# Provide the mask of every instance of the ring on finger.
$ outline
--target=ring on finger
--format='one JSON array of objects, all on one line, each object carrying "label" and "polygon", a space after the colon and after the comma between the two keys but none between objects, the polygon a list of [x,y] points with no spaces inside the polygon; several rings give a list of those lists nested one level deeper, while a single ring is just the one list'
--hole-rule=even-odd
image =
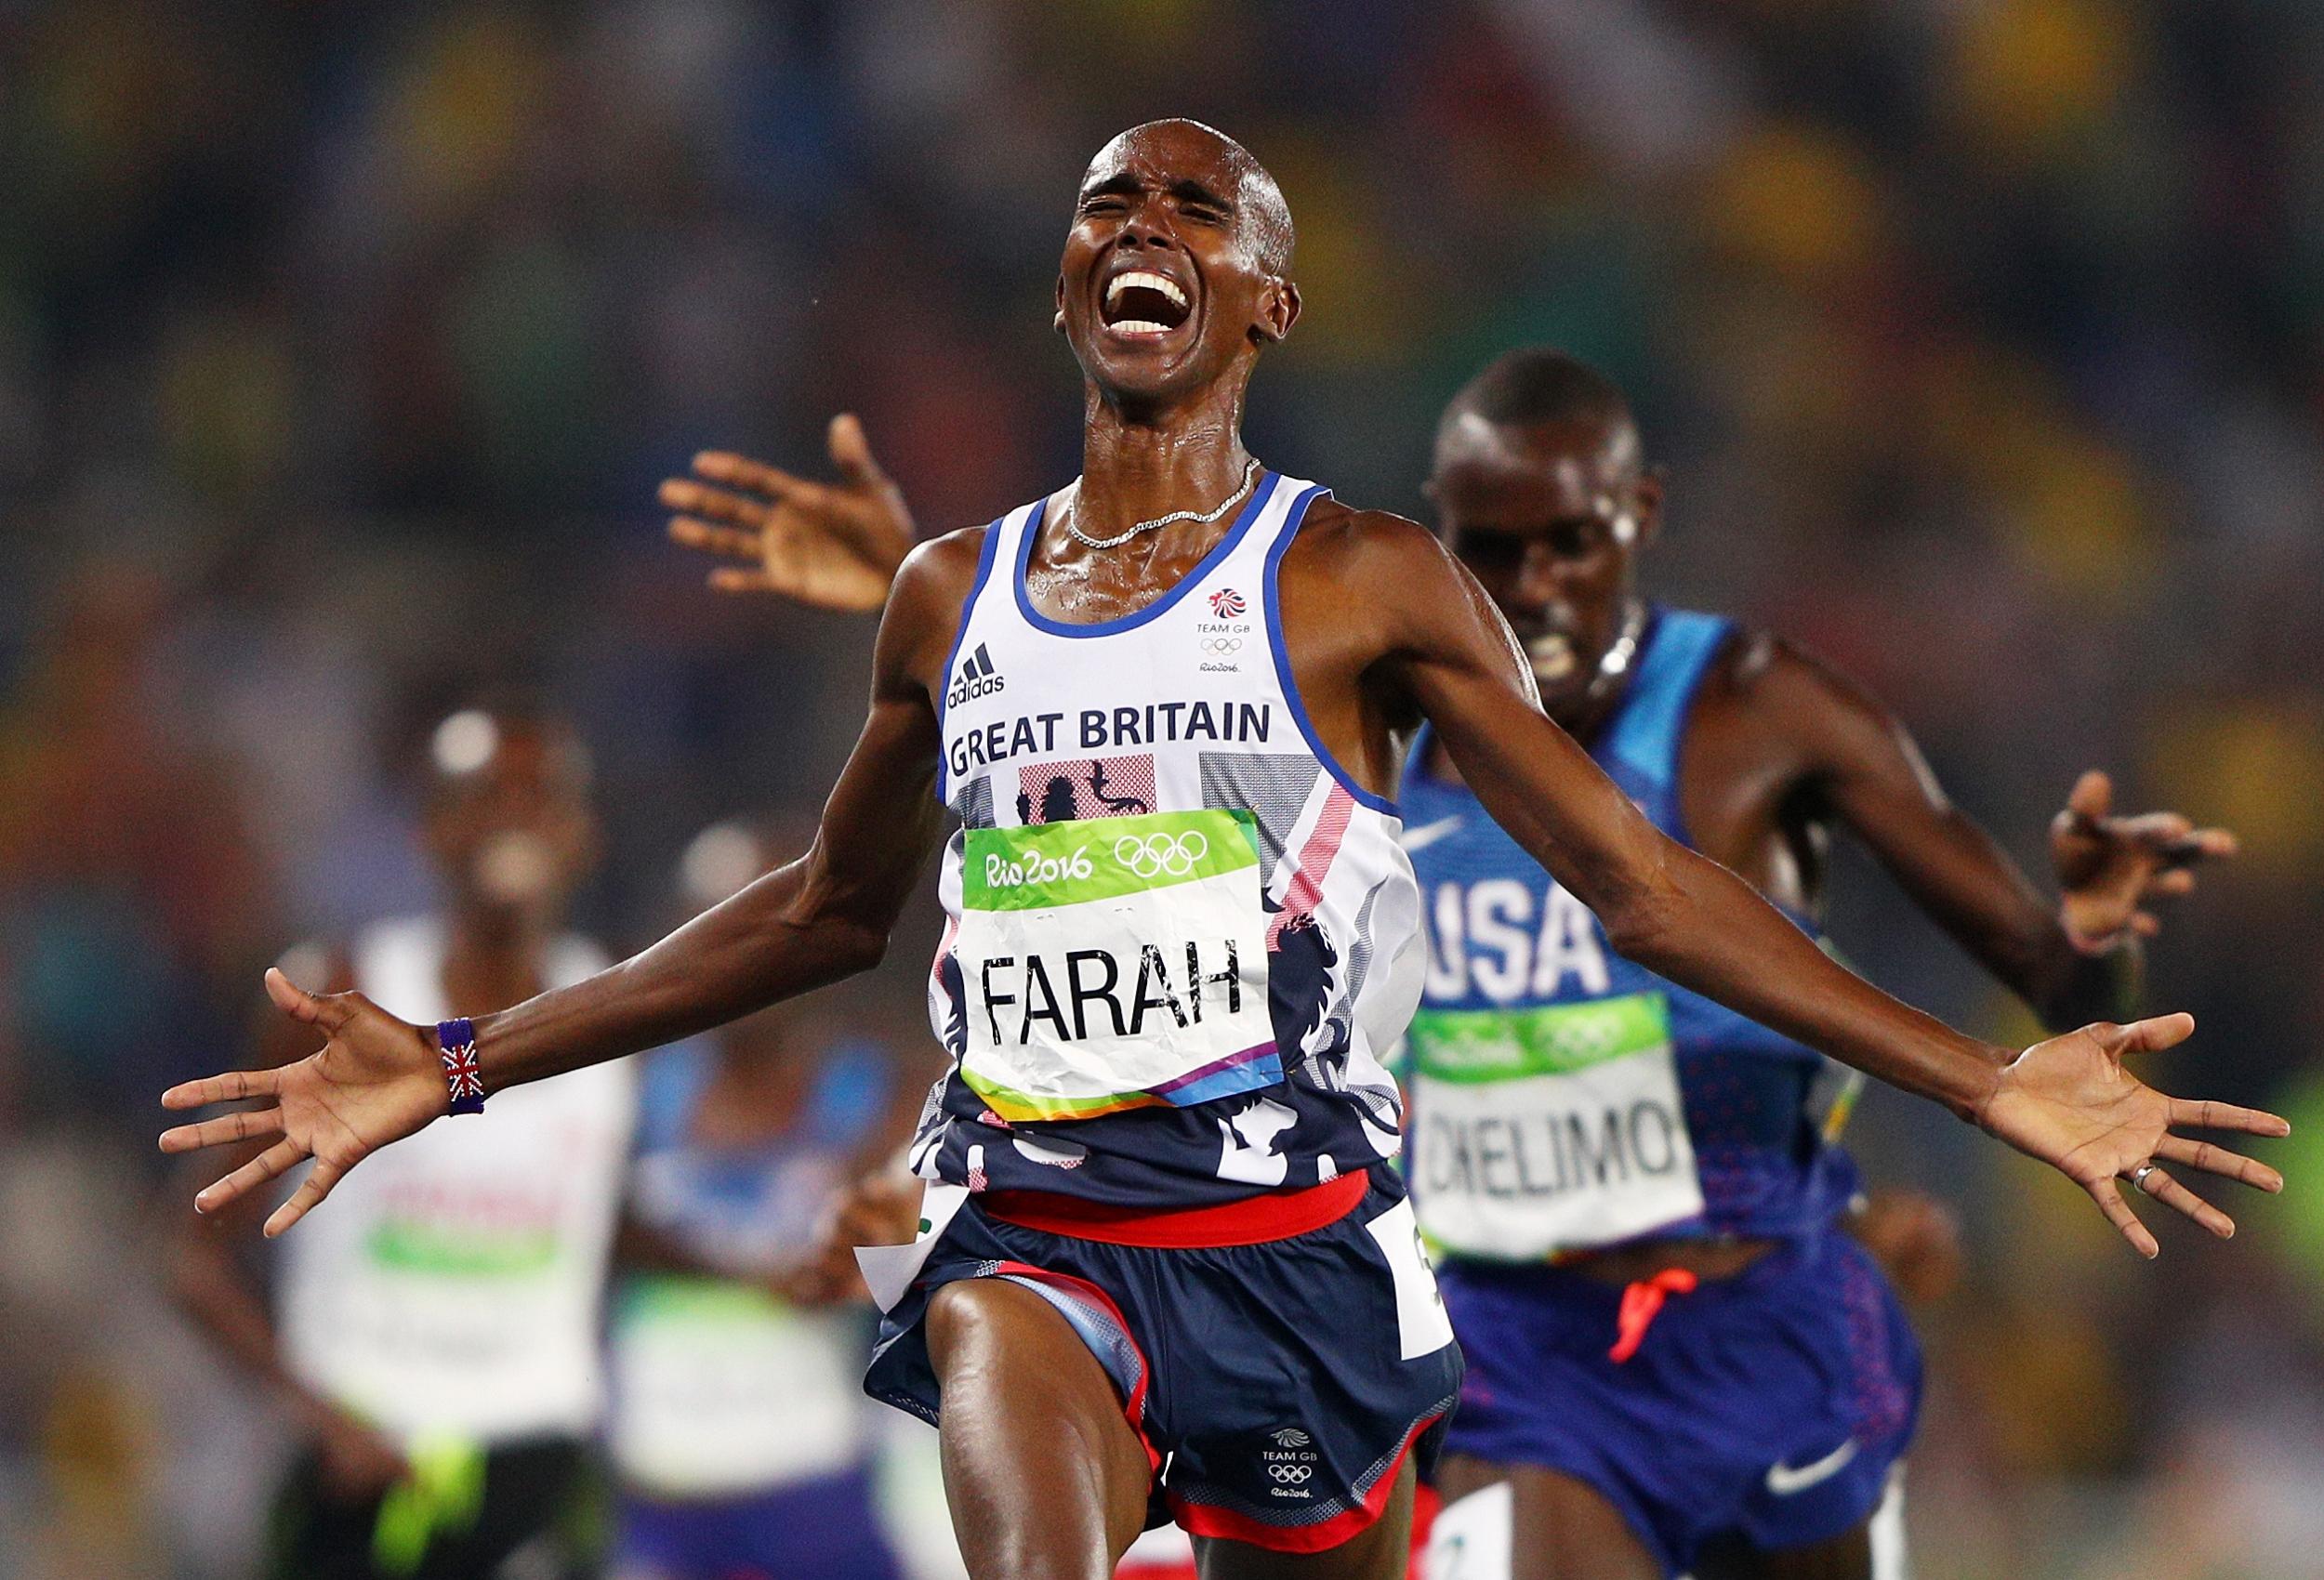
[{"label": "ring on finger", "polygon": [[2133,1188],[2151,1195],[2148,1180],[2159,1172],[2159,1165],[2150,1159],[2142,1163],[2129,1172],[2127,1178]]}]

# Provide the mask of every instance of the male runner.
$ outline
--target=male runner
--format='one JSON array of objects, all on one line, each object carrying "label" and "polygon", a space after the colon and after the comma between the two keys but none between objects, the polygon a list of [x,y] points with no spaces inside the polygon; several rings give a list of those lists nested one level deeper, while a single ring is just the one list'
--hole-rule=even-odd
[{"label": "male runner", "polygon": [[[1485,817],[1452,760],[1424,731],[1402,786],[1406,835],[1433,921],[1430,979],[1410,1034],[1411,1181],[1423,1228],[1445,1251],[1439,1278],[1471,1369],[1439,1481],[1449,1505],[1435,1548],[1446,1570],[1533,1580],[1616,1580],[1668,1574],[1859,1577],[1873,1573],[1871,1520],[1909,1435],[1920,1394],[1920,1355],[1902,1309],[1869,1257],[1836,1227],[1855,1192],[1854,1174],[1809,1110],[1822,1060],[1811,1050],[1612,955],[1583,908]],[[2233,840],[2171,814],[2113,820],[2104,776],[2084,775],[2052,831],[2063,906],[2053,908],[1974,823],[1947,802],[1906,732],[1874,700],[1787,644],[1728,621],[1645,603],[1634,562],[1657,528],[1662,494],[1621,392],[1591,368],[1536,349],[1501,357],[1455,397],[1440,423],[1429,491],[1447,543],[1491,594],[1523,643],[1547,708],[1665,832],[1718,860],[1812,929],[1833,824],[1851,829],[1928,913],[2054,1027],[2133,1011],[2146,896],[2189,890],[2188,859],[2229,853]]]},{"label": "male runner", "polygon": [[[899,1152],[915,1117],[897,1060],[870,1037],[839,1034],[811,1005],[789,1004],[643,1058],[628,1213],[616,1245],[617,1278],[609,1341],[613,1402],[605,1439],[621,1488],[612,1580],[772,1580],[798,1574],[826,1580],[898,1580],[904,1571],[882,1529],[876,1495],[877,1412],[859,1386],[868,1319],[852,1257],[825,1256],[820,1232],[835,1190]],[[690,908],[720,901],[772,864],[765,838],[724,824],[698,838],[687,862]],[[719,872],[696,853],[734,848],[740,871]]]},{"label": "male runner", "polygon": [[[437,1131],[389,1154],[345,1191],[320,1230],[282,1248],[272,1312],[244,1280],[229,1233],[248,1228],[267,1196],[257,1192],[186,1222],[174,1245],[175,1282],[184,1306],[227,1351],[286,1402],[310,1435],[272,1512],[270,1573],[287,1580],[466,1580],[483,1575],[577,1573],[582,1555],[565,1534],[601,1414],[599,1306],[630,1147],[635,1069],[609,1064],[575,1080],[516,1094],[472,1134]],[[432,733],[423,837],[444,894],[440,914],[378,922],[343,946],[299,951],[314,979],[432,1021],[456,1003],[508,1001],[586,979],[607,962],[598,946],[563,929],[566,898],[595,859],[596,836],[582,744],[564,724],[524,707],[456,712]],[[300,1026],[274,1019],[257,1061],[269,1069],[298,1059],[307,1047]]]},{"label": "male runner", "polygon": [[[1529,671],[1490,600],[1426,530],[1260,469],[1240,444],[1241,404],[1259,353],[1296,323],[1289,216],[1273,181],[1238,144],[1192,122],[1155,122],[1116,138],[1086,175],[1057,280],[1057,317],[1086,378],[1083,475],[1060,494],[917,549],[895,583],[877,644],[871,713],[808,855],[592,981],[429,1032],[350,994],[318,997],[271,973],[275,1002],[330,1039],[301,1064],[189,1082],[164,1096],[176,1108],[257,1095],[276,1105],[173,1128],[165,1148],[282,1138],[196,1200],[220,1206],[311,1155],[316,1167],[268,1226],[286,1230],[368,1153],[486,1094],[640,1050],[867,968],[878,959],[949,804],[963,824],[947,849],[932,1018],[955,1054],[915,1152],[931,1185],[917,1267],[879,1266],[891,1313],[867,1387],[940,1415],[949,1498],[975,1576],[1102,1576],[1162,1499],[1202,1541],[1206,1575],[1388,1576],[1401,1569],[1415,1444],[1426,1454],[1458,1382],[1459,1362],[1393,1169],[1401,1116],[1380,1060],[1419,991],[1419,895],[1390,801],[1404,738],[1430,721],[1486,807],[1604,921],[1618,948],[1670,979],[1970,1119],[2072,1177],[2143,1253],[2155,1248],[2115,1183],[2135,1172],[2157,1200],[2210,1220],[2214,1213],[2149,1163],[2189,1123],[2280,1135],[2274,1115],[2161,1097],[2123,1070],[2122,1055],[2183,1040],[2186,1017],[2090,1027],[2015,1054],[1959,1034],[1862,983],[1737,878],[1661,834],[1539,708]],[[1099,819],[1072,782],[1103,761],[1109,784],[1162,810]],[[1020,823],[1015,797],[1063,779],[1076,818]],[[2190,1164],[2240,1175],[2232,1153],[2187,1152]]]},{"label": "male runner", "polygon": [[[1462,1580],[1492,1575],[1480,1548],[1511,1553],[1520,1579],[1660,1573],[1861,1574],[1869,1566],[1869,1524],[1918,1402],[1918,1350],[1883,1279],[1833,1228],[1854,1195],[1853,1176],[1809,1111],[1821,1058],[1611,955],[1592,920],[1480,808],[1431,739],[1409,757],[1400,806],[1434,949],[1413,1043],[1411,1179],[1422,1228],[1450,1254],[1439,1271],[1471,1371],[1439,1482],[1453,1496],[1507,1483],[1512,1492],[1453,1512],[1438,1551],[1459,1547]],[[1445,537],[1522,639],[1548,710],[1668,833],[1721,860],[1803,922],[1817,909],[1830,824],[1854,830],[1928,909],[2054,1027],[2133,1010],[2146,896],[2190,890],[2185,861],[2231,852],[2232,839],[2169,814],[2111,819],[2105,777],[2086,775],[2052,831],[2063,907],[2050,908],[1996,845],[1943,797],[1906,733],[1878,704],[1785,643],[1640,599],[1634,560],[1657,530],[1662,492],[1619,389],[1570,357],[1533,349],[1505,355],[1463,389],[1443,415],[1430,483]],[[851,426],[854,459],[836,489],[766,477],[733,456],[702,471],[786,500],[791,541],[812,535],[873,572],[902,558],[914,534],[907,510]],[[738,494],[676,480],[664,489],[680,542],[761,561],[753,587],[829,604],[767,555],[760,508]],[[1574,1061],[1570,1047],[1650,1008],[1652,1037],[1591,1050],[1631,1058]],[[1797,1354],[1846,1357],[1842,1369],[1803,1374]],[[1880,1223],[1891,1234],[1912,1216],[1892,1200]],[[1728,1388],[1708,1350],[1744,1369]],[[1719,1293],[1666,1306],[1674,1289]]]}]

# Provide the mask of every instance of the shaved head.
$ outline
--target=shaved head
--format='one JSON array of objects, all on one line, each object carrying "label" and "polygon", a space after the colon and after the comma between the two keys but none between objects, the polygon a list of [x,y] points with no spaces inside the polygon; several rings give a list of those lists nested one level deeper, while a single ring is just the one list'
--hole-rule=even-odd
[{"label": "shaved head", "polygon": [[1083,189],[1107,178],[1139,144],[1155,137],[1195,132],[1214,143],[1237,189],[1227,195],[1235,204],[1238,238],[1261,271],[1280,276],[1288,273],[1296,235],[1287,204],[1275,179],[1243,145],[1217,129],[1186,118],[1168,118],[1145,123],[1119,134],[1096,154],[1084,177]]},{"label": "shaved head", "polygon": [[1641,443],[1628,398],[1608,377],[1578,360],[1551,348],[1532,347],[1512,350],[1492,362],[1455,396],[1441,417],[1437,439],[1439,453],[1498,442],[1492,429],[1555,428],[1591,430],[1603,435],[1606,449],[1633,468],[1639,462]]}]

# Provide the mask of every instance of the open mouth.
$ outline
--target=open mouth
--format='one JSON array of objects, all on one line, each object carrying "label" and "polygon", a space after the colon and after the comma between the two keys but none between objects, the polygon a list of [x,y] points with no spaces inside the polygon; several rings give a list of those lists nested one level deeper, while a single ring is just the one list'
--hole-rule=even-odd
[{"label": "open mouth", "polygon": [[1191,313],[1191,299],[1184,287],[1160,274],[1146,270],[1126,270],[1107,283],[1100,314],[1105,327],[1116,335],[1132,337],[1160,337],[1185,324]]},{"label": "open mouth", "polygon": [[1579,660],[1571,639],[1563,632],[1552,631],[1534,637],[1525,643],[1525,650],[1536,678],[1544,683],[1556,684],[1569,679],[1579,667]]}]

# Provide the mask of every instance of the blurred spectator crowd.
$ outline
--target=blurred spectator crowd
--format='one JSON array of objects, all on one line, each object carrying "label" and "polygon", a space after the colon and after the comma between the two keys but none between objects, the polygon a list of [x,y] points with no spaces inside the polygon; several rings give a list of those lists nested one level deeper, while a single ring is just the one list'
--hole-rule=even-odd
[{"label": "blurred spectator crowd", "polygon": [[[0,1],[0,1575],[225,1576],[250,1543],[249,1468],[271,1428],[165,1311],[148,1268],[153,1214],[184,1208],[152,1146],[162,1085],[239,1058],[263,966],[292,941],[419,903],[410,771],[424,729],[477,684],[524,679],[574,713],[597,756],[611,858],[584,911],[601,936],[634,946],[667,921],[677,853],[710,820],[815,802],[858,722],[865,623],[714,597],[660,533],[652,485],[713,442],[812,471],[827,414],[854,409],[929,530],[982,520],[1072,475],[1080,402],[1047,303],[1074,179],[1110,133],[1153,114],[1191,113],[1243,138],[1279,176],[1298,220],[1306,319],[1259,375],[1248,433],[1264,460],[1425,520],[1419,486],[1436,408],[1493,351],[1548,340],[1598,362],[1631,388],[1672,491],[1659,588],[1762,619],[1858,675],[1908,719],[1950,790],[2040,873],[2040,829],[2081,767],[2115,770],[2130,798],[2236,828],[2247,853],[2165,922],[2152,998],[2199,1015],[2197,1040],[2153,1073],[2292,1113],[2286,1198],[2245,1205],[2233,1244],[2166,1228],[2160,1265],[2137,1266],[2082,1202],[1931,1111],[1875,1098],[1856,1125],[1869,1172],[1947,1194],[1967,1223],[1971,1277],[1928,1321],[1934,1392],[1912,1480],[1921,1574],[2208,1577],[2311,1574],[2324,1523],[2324,8],[2296,0],[858,0],[311,5]],[[1997,1036],[2029,1024],[1861,862],[1842,867],[1833,931],[1857,965],[1908,997]],[[906,1003],[934,929],[899,940],[892,994]]]}]

